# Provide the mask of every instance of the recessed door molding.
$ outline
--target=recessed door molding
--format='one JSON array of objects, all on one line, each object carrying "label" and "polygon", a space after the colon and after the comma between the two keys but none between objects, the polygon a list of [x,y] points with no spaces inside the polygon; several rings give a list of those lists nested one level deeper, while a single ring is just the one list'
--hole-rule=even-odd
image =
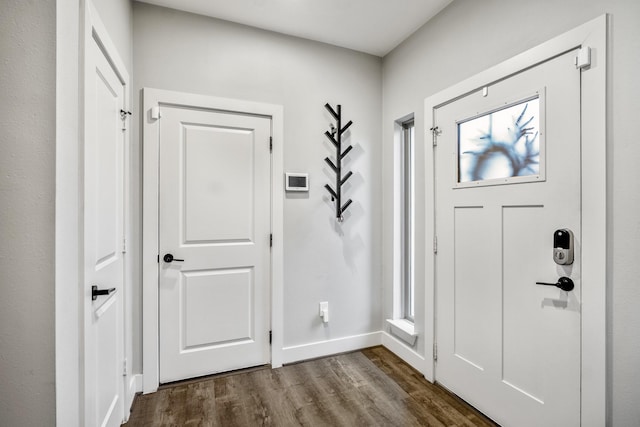
[{"label": "recessed door molding", "polygon": [[159,225],[158,221],[159,145],[160,138],[158,120],[163,105],[194,107],[210,110],[270,117],[272,121],[272,133],[273,143],[271,165],[271,197],[273,245],[271,251],[271,326],[272,330],[271,363],[273,368],[282,366],[283,296],[283,188],[281,184],[283,175],[283,106],[277,105],[148,88],[143,90],[143,135],[143,219],[142,266],[143,283],[142,290],[143,311],[142,315],[143,349],[143,393],[155,392],[159,385],[159,295],[158,290],[159,276],[158,271]]},{"label": "recessed door molding", "polygon": [[[581,173],[582,249],[582,315],[581,338],[582,347],[581,366],[581,418],[583,426],[597,426],[606,424],[606,291],[607,284],[606,269],[607,250],[606,179],[606,136],[607,16],[603,15],[595,19],[425,99],[425,129],[433,128],[434,124],[434,109],[452,102],[466,94],[508,77],[563,53],[579,48],[589,47],[591,52],[591,62],[588,68],[576,63],[582,70],[581,79],[581,128],[582,140]],[[425,348],[433,348],[435,341],[435,262],[433,253],[425,258],[425,277],[430,278],[425,284]],[[435,181],[433,172],[434,160],[434,150],[425,150],[425,165],[433,170],[425,174],[426,204],[426,227],[425,241],[430,242],[435,240]],[[433,356],[427,355],[423,372],[428,380],[434,381],[435,361]]]}]

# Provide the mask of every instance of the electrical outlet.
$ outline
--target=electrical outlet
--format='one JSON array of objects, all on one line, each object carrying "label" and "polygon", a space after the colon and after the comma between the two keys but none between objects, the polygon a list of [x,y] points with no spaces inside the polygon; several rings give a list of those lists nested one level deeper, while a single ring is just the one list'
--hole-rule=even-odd
[{"label": "electrical outlet", "polygon": [[320,302],[319,305],[319,315],[322,319],[324,323],[328,323],[329,319],[328,302]]}]

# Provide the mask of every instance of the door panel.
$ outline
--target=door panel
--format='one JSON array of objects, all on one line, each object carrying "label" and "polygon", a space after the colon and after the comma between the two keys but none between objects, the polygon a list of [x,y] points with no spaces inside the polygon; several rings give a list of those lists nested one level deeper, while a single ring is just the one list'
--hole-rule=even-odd
[{"label": "door panel", "polygon": [[[95,212],[99,226],[97,230],[95,245],[98,262],[117,261],[117,253],[118,241],[121,236],[120,227],[122,202],[118,200],[122,195],[121,187],[122,182],[119,178],[120,168],[120,152],[121,148],[118,144],[122,136],[121,123],[118,113],[122,100],[122,93],[118,94],[118,90],[122,91],[122,86],[108,64],[102,63],[96,68],[95,91],[96,135],[95,157],[90,160],[94,168],[87,171],[96,177],[90,190],[99,197],[95,198]],[[99,50],[95,55],[102,55]]]},{"label": "door panel", "polygon": [[[510,286],[503,286],[503,304],[504,308],[503,319],[503,381],[516,389],[526,393],[539,400],[536,396],[542,396],[541,376],[532,367],[545,356],[542,350],[546,345],[544,330],[554,325],[539,326],[547,322],[545,312],[540,310],[538,303],[546,290],[531,285],[539,275],[537,266],[546,264],[549,260],[548,251],[539,249],[549,246],[549,236],[545,234],[538,219],[544,214],[544,206],[518,206],[516,207],[503,207],[503,265],[508,266],[517,265],[518,269],[504,268],[504,283]],[[521,241],[531,242],[530,245],[522,246]],[[525,263],[521,262],[522,258],[529,261]],[[528,224],[527,228],[521,225]]]},{"label": "door panel", "polygon": [[[223,243],[227,241],[242,241],[249,242],[253,240],[253,223],[254,169],[254,144],[252,130],[221,128],[197,125],[184,125],[183,146],[185,157],[184,173],[185,209],[185,243]],[[215,203],[210,203],[210,199],[215,199]]]},{"label": "door panel", "polygon": [[[269,350],[270,204],[270,160],[269,143],[271,124],[270,118],[178,107],[163,107],[160,122],[160,309],[160,381],[165,382],[269,363]],[[167,252],[184,261],[163,262],[163,257]]]},{"label": "door panel", "polygon": [[455,314],[454,319],[454,347],[455,355],[461,360],[477,369],[482,370],[486,367],[490,356],[488,350],[483,344],[489,341],[491,329],[482,321],[487,307],[477,303],[491,291],[489,284],[491,283],[490,270],[481,268],[490,262],[490,253],[486,250],[485,243],[492,240],[488,229],[477,225],[486,222],[487,209],[480,207],[470,207],[464,206],[454,208],[454,231],[455,247],[454,261],[456,266],[461,265],[466,266],[475,265],[479,268],[465,268],[455,270],[454,295]]},{"label": "door panel", "polygon": [[[124,231],[124,134],[120,111],[124,106],[124,86],[93,38],[87,52],[90,73],[86,86],[86,128],[84,176],[84,240],[85,280],[85,368],[86,404],[85,409],[88,425],[119,426],[124,416],[123,393],[124,389],[123,374],[123,311],[122,302],[124,275],[124,264],[122,246]],[[104,290],[114,289],[110,295],[102,295],[92,300],[92,285]]]},{"label": "door panel", "polygon": [[[181,281],[182,289],[182,298],[185,302],[181,320],[183,333],[185,337],[184,348],[188,349],[206,345],[211,346],[222,345],[233,342],[250,340],[253,335],[252,315],[253,309],[252,299],[254,286],[253,269],[242,268],[238,269],[215,270],[184,273]],[[204,325],[226,325],[222,328],[201,327]],[[234,319],[233,323],[228,321]]]},{"label": "door panel", "polygon": [[[574,53],[569,52],[490,85],[485,97],[480,89],[434,110],[435,122],[441,132],[435,152],[436,168],[436,232],[438,236],[438,253],[436,257],[436,293],[438,358],[435,379],[503,425],[533,426],[546,425],[580,425],[580,245],[581,223],[580,200],[580,73],[573,63]],[[555,265],[552,256],[554,230],[571,228],[576,240],[575,262],[568,266]],[[478,126],[475,134],[458,135],[459,124],[466,123],[464,131],[468,131],[470,121],[488,112],[500,111],[512,105],[518,106],[505,117],[493,116]],[[568,293],[552,286],[539,286],[536,282],[556,282],[560,276],[571,277],[576,288]],[[472,173],[459,173],[459,165],[472,168]],[[529,121],[539,104],[540,113],[536,120]],[[487,172],[494,157],[497,172]],[[474,177],[470,182],[458,183],[461,176]],[[463,149],[457,148],[463,138],[470,138]],[[518,102],[533,98],[539,100],[526,105]],[[481,181],[484,173],[490,180]],[[500,178],[506,169],[506,178]]]}]

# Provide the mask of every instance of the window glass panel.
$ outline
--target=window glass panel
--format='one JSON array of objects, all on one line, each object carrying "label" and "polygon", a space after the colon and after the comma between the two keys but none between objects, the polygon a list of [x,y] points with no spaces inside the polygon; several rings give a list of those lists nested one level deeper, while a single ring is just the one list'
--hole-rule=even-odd
[{"label": "window glass panel", "polygon": [[522,102],[463,121],[458,123],[458,183],[492,180],[505,178],[531,176],[540,174],[540,98],[536,97]]},{"label": "window glass panel", "polygon": [[403,123],[403,138],[402,145],[403,167],[403,179],[402,198],[403,202],[402,247],[402,300],[403,318],[413,321],[414,317],[414,241],[413,237],[414,215],[414,145],[415,129],[414,120]]}]

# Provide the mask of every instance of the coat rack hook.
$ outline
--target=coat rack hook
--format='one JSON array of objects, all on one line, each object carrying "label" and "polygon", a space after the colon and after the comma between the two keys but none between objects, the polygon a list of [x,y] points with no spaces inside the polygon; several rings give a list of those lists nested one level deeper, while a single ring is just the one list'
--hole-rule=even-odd
[{"label": "coat rack hook", "polygon": [[325,107],[334,118],[337,124],[330,123],[330,131],[326,131],[325,134],[336,147],[336,164],[329,157],[325,158],[325,162],[329,165],[336,175],[336,181],[335,190],[327,184],[325,187],[331,196],[331,200],[335,203],[336,218],[339,223],[344,221],[344,213],[353,201],[350,199],[342,206],[342,187],[353,173],[349,170],[343,177],[342,170],[342,161],[351,150],[353,146],[349,145],[343,152],[342,147],[342,136],[353,122],[349,121],[344,127],[342,123],[341,105],[338,104],[335,110],[329,103],[325,103]]}]

